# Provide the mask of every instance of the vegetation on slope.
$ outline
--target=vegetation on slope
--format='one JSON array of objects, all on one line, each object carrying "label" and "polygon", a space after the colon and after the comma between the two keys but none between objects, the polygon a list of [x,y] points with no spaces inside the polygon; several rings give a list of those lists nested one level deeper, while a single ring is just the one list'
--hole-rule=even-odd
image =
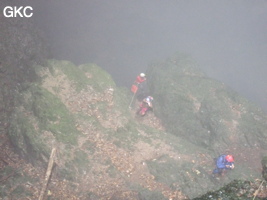
[{"label": "vegetation on slope", "polygon": [[[17,151],[21,155],[37,166],[44,166],[53,147],[57,147],[56,167],[53,172],[52,180],[58,185],[57,189],[49,187],[53,197],[56,197],[64,185],[62,181],[67,179],[69,187],[80,193],[80,198],[102,199],[113,198],[118,198],[126,193],[136,199],[140,198],[151,199],[184,199],[188,196],[192,198],[211,190],[215,189],[240,177],[251,179],[261,176],[246,164],[232,171],[223,180],[218,181],[210,175],[215,165],[212,161],[216,154],[204,145],[202,147],[183,137],[166,132],[162,126],[160,130],[146,120],[154,118],[153,113],[148,114],[145,118],[137,118],[128,107],[130,95],[128,91],[116,87],[110,75],[94,64],[89,64],[77,66],[67,61],[48,60],[46,68],[35,65],[35,70],[40,77],[40,81],[29,85],[24,91],[17,95],[15,103],[16,107],[11,119],[10,132],[10,138]],[[155,113],[160,112],[159,97],[155,96]],[[181,131],[187,132],[187,128]],[[97,78],[100,73],[101,79]]]},{"label": "vegetation on slope", "polygon": [[153,64],[148,71],[148,82],[150,86],[152,94],[156,100],[155,102],[157,107],[156,114],[162,119],[165,126],[168,131],[177,136],[185,138],[193,143],[216,151],[228,148],[232,148],[237,146],[242,147],[257,147],[267,149],[266,139],[267,135],[265,130],[267,129],[266,116],[260,109],[243,98],[222,83],[207,77],[200,71],[195,68],[194,64],[188,56],[179,54],[168,59],[164,62]]},{"label": "vegetation on slope", "polygon": [[[48,54],[40,32],[35,28],[31,19],[15,18],[6,18],[1,15],[0,26],[0,86],[0,135],[8,133],[17,135],[13,140],[17,140],[16,144],[29,143],[34,132],[34,128],[29,122],[25,113],[21,112],[15,107],[19,105],[15,102],[20,98],[20,93],[28,87],[30,83],[36,81],[38,77],[34,69],[33,65],[37,63],[39,64],[44,63]],[[0,10],[3,10],[5,6],[10,6],[15,4],[15,1],[10,1],[4,0],[0,2]],[[33,147],[30,143],[28,151],[35,151],[38,149],[42,149],[45,151],[41,144],[37,147]],[[22,126],[21,130],[17,132],[13,125],[14,123]],[[20,135],[21,131],[25,134],[24,136]],[[14,117],[14,119],[9,120]],[[20,154],[25,154],[26,152]]]},{"label": "vegetation on slope", "polygon": [[[241,151],[255,148],[256,158],[252,163],[259,161],[259,155],[266,144],[266,117],[262,113],[222,84],[208,78],[201,72],[195,69],[190,59],[182,55],[152,66],[148,72],[148,82],[155,100],[155,113],[159,116],[166,127],[166,131],[152,113],[143,118],[136,118],[134,112],[128,109],[130,95],[127,89],[117,88],[110,75],[95,64],[86,64],[78,66],[66,61],[49,60],[45,63],[46,52],[38,32],[29,21],[21,21],[21,19],[0,20],[2,44],[0,48],[1,64],[0,68],[1,100],[1,143],[2,151],[0,155],[0,182],[0,197],[14,199],[37,199],[41,188],[46,165],[52,148],[57,147],[57,154],[50,183],[47,189],[46,198],[51,199],[181,199],[191,198],[217,188],[237,178],[253,179],[260,177],[259,170],[255,170],[258,166],[250,166]],[[236,169],[230,172],[227,177],[219,181],[211,177],[211,172],[214,167],[213,158],[223,151],[228,146],[230,150],[239,149],[235,154],[239,158]],[[30,162],[26,163],[13,153],[9,145],[9,141],[21,157]],[[230,139],[232,147],[227,143]],[[41,62],[45,67],[39,66]]]}]

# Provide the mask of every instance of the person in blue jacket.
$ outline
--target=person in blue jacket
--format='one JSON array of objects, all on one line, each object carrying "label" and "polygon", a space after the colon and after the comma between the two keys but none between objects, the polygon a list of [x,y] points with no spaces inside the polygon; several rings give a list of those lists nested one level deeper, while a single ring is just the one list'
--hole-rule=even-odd
[{"label": "person in blue jacket", "polygon": [[221,155],[217,158],[216,163],[216,169],[213,170],[213,174],[219,174],[221,175],[225,170],[229,169],[233,169],[234,167],[234,159],[232,155]]}]

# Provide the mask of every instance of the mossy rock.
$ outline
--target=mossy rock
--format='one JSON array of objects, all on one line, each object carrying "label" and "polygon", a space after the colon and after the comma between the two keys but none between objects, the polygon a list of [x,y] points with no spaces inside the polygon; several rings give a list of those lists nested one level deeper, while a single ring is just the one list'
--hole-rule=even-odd
[{"label": "mossy rock", "polygon": [[77,67],[80,69],[81,69],[81,71],[85,73],[85,74],[89,80],[89,84],[94,87],[97,91],[103,91],[103,90],[111,87],[113,88],[116,86],[110,74],[108,73],[100,67],[95,64],[91,63],[92,64],[84,64]]},{"label": "mossy rock", "polygon": [[60,99],[48,91],[40,87],[34,88],[32,91],[33,100],[32,105],[32,111],[39,121],[39,126],[41,130],[47,130],[53,133],[53,134],[59,142],[68,143],[73,145],[77,144],[77,137],[80,133],[76,130],[74,119],[66,107],[61,101]]},{"label": "mossy rock", "polygon": [[[234,91],[222,83],[208,77],[196,67],[195,63],[188,56],[179,54],[170,58],[163,62],[151,65],[147,71],[147,77],[150,90],[150,94],[154,97],[155,114],[160,117],[166,128],[169,132],[177,136],[182,137],[193,143],[206,148],[213,149],[226,149],[231,143],[247,147],[253,147],[258,146],[267,149],[267,135],[266,131],[267,127],[266,121],[267,117],[259,108],[239,95]],[[232,135],[238,135],[235,137]]]},{"label": "mossy rock", "polygon": [[21,111],[17,111],[13,113],[8,134],[10,140],[17,151],[22,157],[26,159],[32,163],[36,163],[37,160],[42,160],[43,157],[48,157],[49,155],[49,148],[44,142],[41,138],[38,137],[38,133],[25,114]]},{"label": "mossy rock", "polygon": [[[26,90],[17,96],[16,106],[11,118],[8,135],[13,145],[19,154],[28,160],[32,163],[36,163],[38,161],[47,161],[53,144],[58,143],[68,144],[73,145],[77,144],[77,138],[79,134],[75,126],[75,122],[73,117],[63,103],[53,94],[37,85],[33,84]],[[52,133],[51,137],[47,137],[44,133],[47,132]]]},{"label": "mossy rock", "polygon": [[35,184],[39,181],[39,177],[32,177],[30,176],[26,173],[24,173],[22,168],[13,168],[9,166],[8,166],[1,168],[0,178],[6,177],[10,176],[0,185],[0,199],[7,199],[8,196],[9,198],[11,193],[12,194],[12,198],[17,199],[22,199],[20,198],[26,199],[32,197],[32,192],[29,187],[26,186],[26,182],[29,186],[31,184]]},{"label": "mossy rock", "polygon": [[253,182],[242,180],[235,180],[230,183],[224,186],[218,190],[209,192],[199,197],[195,198],[192,199],[195,200],[216,200],[220,199],[227,200],[244,200],[253,199],[257,200],[264,199],[266,198],[254,197],[253,197],[255,193],[256,189],[252,187]]}]

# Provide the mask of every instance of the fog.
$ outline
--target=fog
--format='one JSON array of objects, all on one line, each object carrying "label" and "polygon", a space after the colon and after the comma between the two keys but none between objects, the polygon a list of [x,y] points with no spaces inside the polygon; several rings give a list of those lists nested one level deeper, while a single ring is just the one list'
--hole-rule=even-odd
[{"label": "fog", "polygon": [[263,0],[156,0],[147,1],[135,0],[130,1],[120,0],[103,1],[99,0],[51,0],[41,1],[33,3],[34,19],[47,36],[53,55],[57,59],[69,60],[77,64],[93,62],[102,67],[110,73],[118,85],[129,87],[138,73],[144,72],[149,64],[157,60],[161,61],[172,55],[177,51],[187,53],[197,62],[199,67],[210,77],[224,82],[242,95],[258,104],[267,112],[267,81],[265,75],[267,71],[267,1]]}]

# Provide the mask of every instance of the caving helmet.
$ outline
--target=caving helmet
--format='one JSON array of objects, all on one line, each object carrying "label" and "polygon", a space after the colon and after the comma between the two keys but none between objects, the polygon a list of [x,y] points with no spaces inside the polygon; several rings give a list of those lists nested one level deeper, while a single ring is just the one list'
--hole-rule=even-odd
[{"label": "caving helmet", "polygon": [[149,101],[153,101],[153,97],[152,96],[148,96],[147,98]]},{"label": "caving helmet", "polygon": [[234,159],[232,155],[228,155],[224,158],[229,162],[234,162]]},{"label": "caving helmet", "polygon": [[144,73],[140,73],[140,77],[144,78],[146,75]]}]

